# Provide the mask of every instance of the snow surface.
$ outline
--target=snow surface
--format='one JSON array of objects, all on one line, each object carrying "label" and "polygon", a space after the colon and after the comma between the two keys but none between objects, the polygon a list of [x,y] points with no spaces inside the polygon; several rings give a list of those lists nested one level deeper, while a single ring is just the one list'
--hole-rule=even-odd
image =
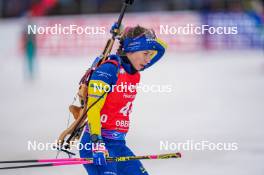
[{"label": "snow surface", "polygon": [[[264,116],[264,52],[223,52],[217,51],[212,52],[167,54],[162,61],[148,70],[142,73],[142,84],[163,84],[172,86],[172,93],[151,93],[139,92],[135,102],[131,118],[132,124],[127,140],[128,145],[139,155],[174,152],[178,150],[160,150],[160,141],[174,143],[185,142],[189,140],[196,142],[204,140],[216,143],[220,142],[231,143],[237,143],[239,149],[235,151],[193,151],[181,150],[183,155],[182,159],[159,160],[148,160],[142,161],[150,175],[192,175],[196,174],[207,175],[264,175],[264,134],[263,130]],[[0,160],[25,159],[52,158],[56,157],[56,151],[28,151],[28,141],[47,142],[53,142],[62,130],[66,127],[69,114],[67,109],[73,98],[78,87],[77,84],[82,74],[91,62],[85,58],[38,58],[37,65],[36,78],[33,82],[26,79],[23,58],[6,58],[0,57],[0,80],[1,84],[0,97],[0,114],[1,118],[0,127]],[[59,174],[68,175],[87,174],[81,165],[60,167],[23,169],[0,171],[0,175],[55,175]]]}]

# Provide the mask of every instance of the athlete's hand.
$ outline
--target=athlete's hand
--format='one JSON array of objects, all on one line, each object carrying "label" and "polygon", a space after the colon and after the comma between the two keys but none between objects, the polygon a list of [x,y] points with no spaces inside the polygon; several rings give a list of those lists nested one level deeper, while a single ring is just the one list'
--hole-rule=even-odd
[{"label": "athlete's hand", "polygon": [[93,163],[96,165],[106,165],[107,163],[106,158],[109,154],[108,155],[108,150],[106,149],[105,144],[102,139],[98,139],[98,140],[92,142],[92,147],[93,159]]},{"label": "athlete's hand", "polygon": [[122,33],[124,28],[122,24],[118,30],[118,25],[116,21],[112,26],[110,32],[111,33],[115,33],[119,34]]}]

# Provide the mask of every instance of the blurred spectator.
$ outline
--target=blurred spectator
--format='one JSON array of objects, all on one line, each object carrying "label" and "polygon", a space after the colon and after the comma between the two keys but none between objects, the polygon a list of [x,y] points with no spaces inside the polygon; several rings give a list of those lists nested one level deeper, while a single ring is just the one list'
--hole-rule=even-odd
[{"label": "blurred spectator", "polygon": [[22,35],[22,49],[24,53],[25,61],[25,77],[29,80],[34,80],[35,72],[36,53],[37,46],[36,45],[36,38],[35,34],[30,33],[29,35],[27,30],[28,26],[29,25],[33,25],[32,20],[31,14],[28,13],[26,16],[26,22]]}]

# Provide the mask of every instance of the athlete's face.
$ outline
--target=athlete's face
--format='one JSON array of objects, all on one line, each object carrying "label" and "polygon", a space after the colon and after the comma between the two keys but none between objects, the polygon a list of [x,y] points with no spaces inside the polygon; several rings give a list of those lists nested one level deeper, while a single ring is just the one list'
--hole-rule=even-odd
[{"label": "athlete's face", "polygon": [[138,70],[138,71],[144,68],[145,65],[149,63],[152,57],[153,53],[154,52],[150,50],[146,50],[144,51],[139,51],[127,53],[127,56],[130,61],[136,70]]}]

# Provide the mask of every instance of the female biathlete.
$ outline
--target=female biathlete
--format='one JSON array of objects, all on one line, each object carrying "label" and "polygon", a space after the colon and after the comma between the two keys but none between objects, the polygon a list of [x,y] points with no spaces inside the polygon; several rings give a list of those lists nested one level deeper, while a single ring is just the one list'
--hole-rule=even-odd
[{"label": "female biathlete", "polygon": [[[126,28],[121,37],[120,42],[120,46],[116,55],[110,55],[108,60],[103,63],[95,70],[91,76],[88,87],[88,99],[87,106],[95,105],[87,111],[88,124],[81,139],[81,144],[86,146],[80,149],[80,157],[83,158],[92,157],[94,162],[91,164],[85,164],[84,166],[89,175],[146,175],[148,174],[139,160],[120,162],[106,162],[106,156],[114,157],[127,156],[134,156],[134,153],[126,146],[125,137],[129,129],[129,117],[136,94],[136,89],[132,88],[117,90],[118,85],[131,85],[131,87],[136,86],[140,79],[140,72],[151,66],[159,60],[164,55],[165,49],[165,45],[161,40],[157,39],[153,30],[147,29],[137,25],[136,27]],[[106,87],[113,87],[109,92]],[[87,143],[92,143],[87,146]]]}]

